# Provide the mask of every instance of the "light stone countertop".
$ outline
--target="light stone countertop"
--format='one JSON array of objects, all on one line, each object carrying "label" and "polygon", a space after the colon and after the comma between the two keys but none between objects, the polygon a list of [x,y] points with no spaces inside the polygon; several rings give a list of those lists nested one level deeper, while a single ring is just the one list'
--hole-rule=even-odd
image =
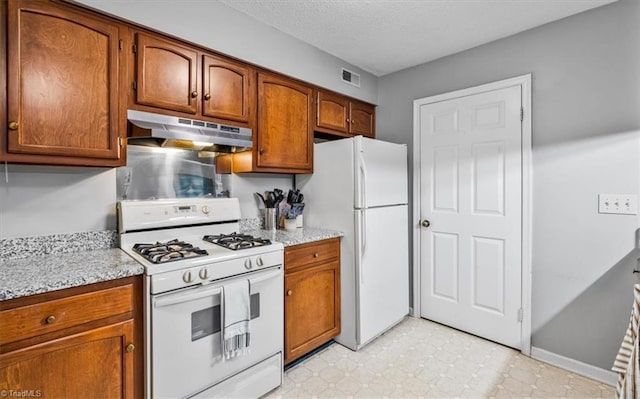
[{"label": "light stone countertop", "polygon": [[[121,278],[143,274],[145,268],[119,248],[103,248],[114,244],[110,231],[95,238],[96,233],[89,233],[88,239],[85,233],[56,236],[51,245],[53,236],[6,240],[2,240],[2,248],[0,260],[0,301]],[[342,232],[312,227],[299,228],[294,231],[279,230],[271,231],[256,228],[256,224],[247,223],[240,232],[282,243],[285,247],[344,236]],[[78,251],[72,244],[79,241],[85,247],[93,250]],[[33,256],[19,259],[12,258],[21,253],[28,253]],[[45,248],[43,242],[47,243]],[[70,250],[75,252],[64,252]]]},{"label": "light stone countertop", "polygon": [[18,259],[0,259],[0,301],[52,291],[137,275],[143,274],[144,270],[142,265],[118,248],[56,254]]},{"label": "light stone countertop", "polygon": [[286,247],[306,243],[343,236],[343,232],[312,227],[304,227],[302,228],[298,228],[294,231],[289,231],[280,229],[276,230],[253,229],[249,230],[242,230],[242,233],[250,234],[256,237],[266,238],[281,243]]}]

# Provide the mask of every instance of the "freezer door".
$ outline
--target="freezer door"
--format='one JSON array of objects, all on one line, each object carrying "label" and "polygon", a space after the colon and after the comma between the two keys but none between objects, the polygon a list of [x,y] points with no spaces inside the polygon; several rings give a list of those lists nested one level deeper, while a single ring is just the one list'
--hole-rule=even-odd
[{"label": "freezer door", "polygon": [[356,136],[354,148],[355,201],[357,209],[400,204],[407,204],[408,193],[407,162],[407,145],[392,143]]},{"label": "freezer door", "polygon": [[358,291],[357,299],[358,315],[358,347],[365,344],[402,320],[409,311],[408,220],[407,205],[356,210],[356,275]]}]

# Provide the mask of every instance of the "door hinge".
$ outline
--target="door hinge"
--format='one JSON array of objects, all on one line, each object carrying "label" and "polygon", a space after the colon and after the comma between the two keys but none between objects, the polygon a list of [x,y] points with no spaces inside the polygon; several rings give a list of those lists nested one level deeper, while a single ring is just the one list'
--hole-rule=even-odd
[{"label": "door hinge", "polygon": [[518,313],[518,322],[522,322],[523,320],[523,308],[519,308]]},{"label": "door hinge", "polygon": [[137,83],[136,81],[132,81],[132,88],[133,90],[137,90]]},{"label": "door hinge", "polygon": [[123,41],[121,38],[119,41],[119,50],[123,50]]},{"label": "door hinge", "polygon": [[137,46],[138,45],[134,44],[132,46],[132,51],[133,53],[137,53]]},{"label": "door hinge", "polygon": [[520,112],[520,117],[521,123],[524,119],[524,109],[525,108],[521,107]]}]

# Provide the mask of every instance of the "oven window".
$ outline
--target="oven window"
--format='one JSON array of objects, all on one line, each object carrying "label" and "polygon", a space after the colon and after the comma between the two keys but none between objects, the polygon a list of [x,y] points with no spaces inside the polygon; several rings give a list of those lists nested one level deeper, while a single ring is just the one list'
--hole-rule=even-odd
[{"label": "oven window", "polygon": [[[196,311],[191,314],[191,340],[194,341],[214,334],[220,332],[221,328],[221,323],[220,304],[212,307]],[[254,319],[260,316],[260,294],[257,293],[250,296],[250,318]]]}]

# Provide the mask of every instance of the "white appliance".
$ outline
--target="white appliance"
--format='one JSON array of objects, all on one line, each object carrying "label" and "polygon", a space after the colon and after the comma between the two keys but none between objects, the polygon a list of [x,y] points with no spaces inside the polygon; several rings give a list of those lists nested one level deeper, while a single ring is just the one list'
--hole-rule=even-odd
[{"label": "white appliance", "polygon": [[358,136],[351,138],[314,144],[314,175],[297,176],[297,185],[305,194],[305,224],[313,226],[320,226],[344,232],[341,247],[341,333],[335,340],[350,349],[357,350],[402,320],[409,311],[407,153],[406,146]]},{"label": "white appliance", "polygon": [[[257,398],[280,386],[282,381],[283,323],[283,244],[234,233],[239,230],[240,209],[238,199],[200,198],[183,198],[167,200],[137,201],[122,201],[118,203],[120,247],[145,267],[145,332],[146,396],[152,398],[199,398],[228,397]],[[249,281],[250,339],[247,353],[223,361],[221,331],[225,286],[241,280]]]}]

